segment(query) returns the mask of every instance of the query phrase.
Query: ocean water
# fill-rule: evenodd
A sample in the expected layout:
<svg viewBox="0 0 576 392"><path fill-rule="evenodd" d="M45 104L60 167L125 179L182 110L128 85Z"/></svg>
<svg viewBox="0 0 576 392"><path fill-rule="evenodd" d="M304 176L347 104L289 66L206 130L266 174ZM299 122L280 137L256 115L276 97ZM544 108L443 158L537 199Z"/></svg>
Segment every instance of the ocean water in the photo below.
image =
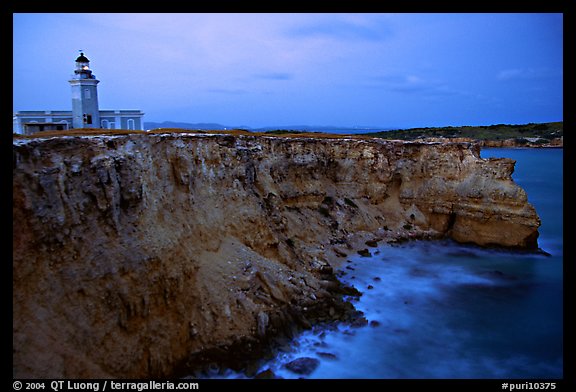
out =
<svg viewBox="0 0 576 392"><path fill-rule="evenodd" d="M563 377L563 226L562 171L563 151L559 149L482 149L481 157L510 157L517 161L513 179L527 191L529 200L534 205L542 220L539 242L540 248L549 254L505 251L458 244L452 241L418 241L372 248L373 257L352 256L342 269L342 280L357 288L364 294L353 304L363 312L369 323L361 327L338 326L329 328L320 326L299 335L292 345L261 366L260 371L269 369L281 378L447 379L554 379ZM317 366L308 374L296 374L284 366L289 362L302 356L318 359ZM244 377L238 373L225 372L219 376L230 378Z"/></svg>

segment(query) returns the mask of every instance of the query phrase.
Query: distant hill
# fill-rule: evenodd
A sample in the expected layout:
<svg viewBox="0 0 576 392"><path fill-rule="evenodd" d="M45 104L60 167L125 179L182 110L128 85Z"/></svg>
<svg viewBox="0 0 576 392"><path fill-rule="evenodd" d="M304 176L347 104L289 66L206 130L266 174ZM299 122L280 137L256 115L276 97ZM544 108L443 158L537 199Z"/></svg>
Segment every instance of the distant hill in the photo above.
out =
<svg viewBox="0 0 576 392"><path fill-rule="evenodd" d="M497 124L485 126L434 127L418 128L395 130L380 132L366 133L365 136L377 137L388 139L411 140L426 138L466 138L480 140L489 140L493 141L514 139L525 140L535 138L539 139L544 143L563 137L563 122L551 122L547 123L531 123L520 125Z"/></svg>
<svg viewBox="0 0 576 392"><path fill-rule="evenodd" d="M248 127L242 126L229 126L216 123L191 123L179 122L165 121L160 123L156 122L144 122L144 129L149 130L160 128L175 128L195 130L213 130L236 129L248 129Z"/></svg>
<svg viewBox="0 0 576 392"><path fill-rule="evenodd" d="M499 124L483 126L464 126L430 127L404 129L364 126L349 127L304 125L270 126L256 128L244 125L237 126L225 125L217 123L190 123L166 121L161 123L155 122L144 122L144 129L149 130L161 128L176 128L188 130L244 130L254 132L265 132L281 134L288 132L293 133L319 133L342 134L356 134L387 139L407 140L448 138L453 139L473 139L487 142L512 141L517 144L531 143L544 144L563 136L563 122L516 124Z"/></svg>
<svg viewBox="0 0 576 392"><path fill-rule="evenodd" d="M144 129L149 130L160 128L176 128L192 130L224 130L241 129L256 132L283 131L292 130L290 131L313 132L331 133L338 134L354 134L389 130L394 128L370 126L342 127L334 126L300 125L265 126L256 128L244 125L225 125L217 123L192 123L165 121L163 122L144 122Z"/></svg>
<svg viewBox="0 0 576 392"><path fill-rule="evenodd" d="M269 126L255 129L251 129L254 131L263 132L275 132L289 130L304 132L315 132L335 134L362 134L370 132L384 132L393 128L369 126L342 127L334 126L325 126L303 125L292 125L288 126Z"/></svg>

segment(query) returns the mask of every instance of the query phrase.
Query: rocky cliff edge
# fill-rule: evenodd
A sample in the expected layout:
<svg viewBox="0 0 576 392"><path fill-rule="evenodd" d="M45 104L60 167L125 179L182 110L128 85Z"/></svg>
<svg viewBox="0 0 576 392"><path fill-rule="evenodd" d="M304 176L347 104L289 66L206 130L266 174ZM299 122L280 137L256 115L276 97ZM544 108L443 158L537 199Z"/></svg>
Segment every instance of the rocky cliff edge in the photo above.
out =
<svg viewBox="0 0 576 392"><path fill-rule="evenodd" d="M536 249L540 221L523 190L512 181L513 159L480 159L478 146L468 143L426 143L374 140L292 138L219 135L170 134L75 137L14 140L13 149L13 375L17 378L112 377L123 378L164 377L204 359L233 357L234 350L241 348L245 354L267 337L290 332L294 325L306 326L312 320L335 315L344 309L332 268L366 241L391 241L396 239L450 237L457 241L487 246Z"/></svg>

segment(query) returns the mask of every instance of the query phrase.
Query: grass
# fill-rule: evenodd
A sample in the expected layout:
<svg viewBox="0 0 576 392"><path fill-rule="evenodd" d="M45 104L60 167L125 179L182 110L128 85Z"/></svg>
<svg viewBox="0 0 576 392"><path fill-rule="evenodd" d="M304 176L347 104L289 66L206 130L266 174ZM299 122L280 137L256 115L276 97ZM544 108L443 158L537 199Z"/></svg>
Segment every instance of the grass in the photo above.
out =
<svg viewBox="0 0 576 392"><path fill-rule="evenodd" d="M359 135L349 135L322 133L293 131L253 132L239 129L233 130L196 130L176 128L159 128L148 131L115 129L117 130L85 128L74 129L55 131L48 131L38 132L31 135L25 135L13 134L13 138L27 138L31 139L36 138L67 136L95 136L99 135L108 136L138 134L159 134L172 133L174 134L183 133L217 134L239 136L261 136L291 138L336 138L341 139L345 138L366 139L370 139L370 137Z"/></svg>

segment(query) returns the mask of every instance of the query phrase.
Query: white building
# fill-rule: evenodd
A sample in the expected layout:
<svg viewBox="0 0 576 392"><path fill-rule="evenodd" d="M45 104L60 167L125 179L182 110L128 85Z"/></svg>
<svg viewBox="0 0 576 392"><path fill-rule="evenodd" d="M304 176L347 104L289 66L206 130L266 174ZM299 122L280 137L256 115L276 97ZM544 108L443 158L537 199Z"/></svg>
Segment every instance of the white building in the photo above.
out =
<svg viewBox="0 0 576 392"><path fill-rule="evenodd" d="M72 111L19 111L13 114L13 133L30 135L34 133L51 130L63 130L75 128L97 128L114 129L143 130L143 112L139 110L100 110L98 103L97 84L99 83L89 66L89 61L82 52L77 59L73 77L69 82L72 89Z"/></svg>

